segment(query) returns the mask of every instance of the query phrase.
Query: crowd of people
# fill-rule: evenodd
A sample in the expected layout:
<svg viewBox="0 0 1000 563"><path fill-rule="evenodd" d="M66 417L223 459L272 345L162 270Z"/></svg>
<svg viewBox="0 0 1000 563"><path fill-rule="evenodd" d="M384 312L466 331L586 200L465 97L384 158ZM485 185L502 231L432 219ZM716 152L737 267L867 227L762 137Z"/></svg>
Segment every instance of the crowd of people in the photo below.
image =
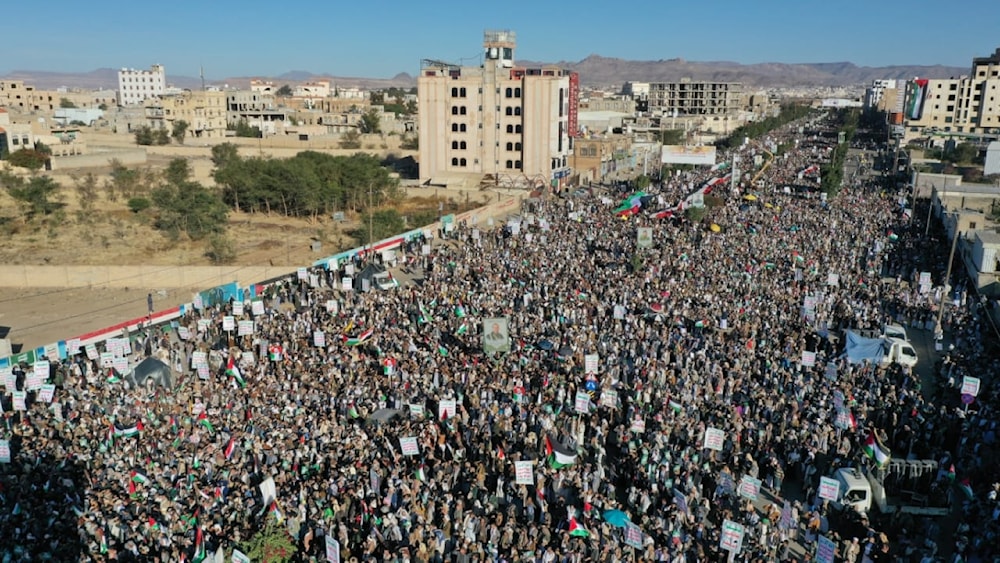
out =
<svg viewBox="0 0 1000 563"><path fill-rule="evenodd" d="M742 544L733 561L803 561L813 558L821 537L835 542L839 561L932 561L945 553L960 553L968 562L999 557L996 457L995 358L985 359L988 306L969 296L948 307L940 327L927 323L946 294L919 290L918 272L929 271L943 284L943 241L921 240L898 199L859 177L828 200L811 190L783 188L817 183L801 171L821 162L830 149L796 124L737 150L744 164L758 154L771 161L758 186L716 190L703 219L613 215L614 198L600 191L538 200L508 224L460 224L418 259L421 281L386 291L343 291L340 271L318 272L318 280L287 279L260 288L261 310L238 302L203 303L171 325L147 327L131 337L130 363L153 356L172 368L172 381L137 384L81 351L52 367L57 388L50 403L29 392L23 411L14 406L12 388L0 399L12 461L0 464L0 561L191 561L286 550L302 561L325 561L329 542L342 561L441 562L726 561L730 554L719 547L726 521L742 526ZM874 462L863 453L867 433L873 430L893 456L935 460L964 521L952 535L937 522L904 515L863 517L841 514L814 494L820 477L844 466L871 467ZM843 329L877 329L891 321L945 336L947 357L935 369L937 394L930 397L920 377L902 365L848 364L842 357ZM646 191L672 202L721 172L669 176ZM484 319L506 319L510 352L483 352ZM981 376L984 387L972 409L958 405L956 388L966 373ZM224 329L224 317L255 321L251 335ZM653 248L636 248L639 227L653 227ZM741 493L744 476L761 483L757 502ZM25 390L29 370L14 368L17 390ZM723 432L718 448L705 448L708 430ZM764 149L768 140L787 149L780 156Z"/></svg>

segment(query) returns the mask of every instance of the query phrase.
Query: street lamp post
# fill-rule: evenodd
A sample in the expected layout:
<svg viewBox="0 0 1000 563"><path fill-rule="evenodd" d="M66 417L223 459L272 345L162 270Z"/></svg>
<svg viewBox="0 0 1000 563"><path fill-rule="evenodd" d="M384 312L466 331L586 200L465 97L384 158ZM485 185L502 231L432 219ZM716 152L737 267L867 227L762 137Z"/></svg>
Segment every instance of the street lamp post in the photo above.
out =
<svg viewBox="0 0 1000 563"><path fill-rule="evenodd" d="M943 290L935 327L936 332L939 331L943 332L941 326L945 305L948 298L948 293L951 289L950 284L953 262L959 236L959 217L956 212L955 219L954 232L944 280L944 286Z"/></svg>

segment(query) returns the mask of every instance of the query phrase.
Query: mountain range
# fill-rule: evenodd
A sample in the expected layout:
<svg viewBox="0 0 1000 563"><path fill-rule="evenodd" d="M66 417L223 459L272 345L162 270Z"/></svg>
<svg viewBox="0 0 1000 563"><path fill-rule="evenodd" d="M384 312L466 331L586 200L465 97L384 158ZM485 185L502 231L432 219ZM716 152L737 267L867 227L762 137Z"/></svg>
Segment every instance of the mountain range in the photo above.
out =
<svg viewBox="0 0 1000 563"><path fill-rule="evenodd" d="M549 63L518 61L519 66L556 66L579 73L582 85L598 87L620 87L625 81L666 82L689 78L696 81L741 82L751 87L858 87L869 84L876 79L947 78L968 73L968 68L937 65L897 65L878 67L858 66L849 62L821 63L767 63L747 64L725 61L696 62L679 59L648 61L629 60L592 55L580 61ZM327 79L339 87L356 87L366 89L415 86L416 79L406 72L389 78L341 77L330 74L296 70L272 77L236 77L204 80L207 85L227 85L235 87L248 87L251 78L268 79L280 84ZM117 69L102 68L82 73L15 70L0 78L21 80L40 89L50 89L62 87L88 89L117 89ZM202 78L167 74L168 83L179 88L198 89L202 84Z"/></svg>

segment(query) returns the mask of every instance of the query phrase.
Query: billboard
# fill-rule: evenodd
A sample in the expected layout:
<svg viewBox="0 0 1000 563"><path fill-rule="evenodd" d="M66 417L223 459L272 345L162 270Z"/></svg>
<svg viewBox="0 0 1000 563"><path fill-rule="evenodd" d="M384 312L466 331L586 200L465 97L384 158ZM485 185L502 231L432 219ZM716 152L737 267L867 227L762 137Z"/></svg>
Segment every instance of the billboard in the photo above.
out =
<svg viewBox="0 0 1000 563"><path fill-rule="evenodd" d="M579 135L578 108L579 108L579 92L580 86L578 73L574 72L569 75L569 86L568 117L568 121L567 125L569 137L574 138Z"/></svg>
<svg viewBox="0 0 1000 563"><path fill-rule="evenodd" d="M907 83L906 110L905 108L906 118L913 120L919 120L922 116L923 107L928 85L928 79L915 79Z"/></svg>
<svg viewBox="0 0 1000 563"><path fill-rule="evenodd" d="M692 147L680 145L664 145L662 148L662 163L667 164L685 164L714 166L716 162L716 147L712 146L698 146Z"/></svg>

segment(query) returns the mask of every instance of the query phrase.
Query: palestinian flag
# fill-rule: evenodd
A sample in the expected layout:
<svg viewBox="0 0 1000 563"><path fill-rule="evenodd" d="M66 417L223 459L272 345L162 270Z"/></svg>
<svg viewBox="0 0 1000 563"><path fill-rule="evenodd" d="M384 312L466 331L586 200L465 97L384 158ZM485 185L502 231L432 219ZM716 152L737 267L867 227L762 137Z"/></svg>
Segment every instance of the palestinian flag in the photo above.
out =
<svg viewBox="0 0 1000 563"><path fill-rule="evenodd" d="M206 428L209 432L214 433L215 431L213 424L207 419L207 415L204 411L198 415L198 423Z"/></svg>
<svg viewBox="0 0 1000 563"><path fill-rule="evenodd" d="M668 399L668 405L671 410L676 413L680 413L682 410L682 404L672 399Z"/></svg>
<svg viewBox="0 0 1000 563"><path fill-rule="evenodd" d="M392 358L388 358L383 361L383 371L384 375L389 376L393 375L398 364L397 360Z"/></svg>
<svg viewBox="0 0 1000 563"><path fill-rule="evenodd" d="M358 346L366 342L373 334L373 330L374 329L370 328L363 332L356 337L346 339L346 344L349 346Z"/></svg>
<svg viewBox="0 0 1000 563"><path fill-rule="evenodd" d="M228 359L227 364L226 371L226 375L235 379L241 388L245 388L246 383L242 376L238 367L236 364L234 356L231 354Z"/></svg>
<svg viewBox="0 0 1000 563"><path fill-rule="evenodd" d="M873 430L869 430L863 447L864 453L871 459L876 462L877 466L882 467L886 466L889 462L891 458L891 451L880 444Z"/></svg>
<svg viewBox="0 0 1000 563"><path fill-rule="evenodd" d="M106 532L102 529L100 532L100 545L99 549L101 554L108 554L108 548L106 538Z"/></svg>
<svg viewBox="0 0 1000 563"><path fill-rule="evenodd" d="M460 305L455 308L454 315L459 318L464 318L466 315L464 307Z"/></svg>
<svg viewBox="0 0 1000 563"><path fill-rule="evenodd" d="M155 519L152 516L148 517L148 522L147 522L150 529L155 531L159 530L159 526Z"/></svg>
<svg viewBox="0 0 1000 563"><path fill-rule="evenodd" d="M969 478L964 478L959 482L958 487L965 495L969 501L974 501L975 497Z"/></svg>
<svg viewBox="0 0 1000 563"><path fill-rule="evenodd" d="M954 464L951 464L946 474L946 478L947 477L949 481L954 482L956 478L956 474Z"/></svg>
<svg viewBox="0 0 1000 563"><path fill-rule="evenodd" d="M415 471L415 478L419 481L426 482L427 478L425 470L423 464Z"/></svg>
<svg viewBox="0 0 1000 563"><path fill-rule="evenodd" d="M108 370L108 375L106 379L107 383L111 383L112 384L120 382L120 378L117 377L117 372L112 368Z"/></svg>
<svg viewBox="0 0 1000 563"><path fill-rule="evenodd" d="M546 436L545 440L546 448L546 453L550 466L554 469L559 469L576 463L576 453L568 450L560 443L552 441L550 437Z"/></svg>
<svg viewBox="0 0 1000 563"><path fill-rule="evenodd" d="M432 316L424 306L422 303L419 307L420 311L420 318L417 320L421 323L427 323L432 320Z"/></svg>
<svg viewBox="0 0 1000 563"><path fill-rule="evenodd" d="M468 327L466 323L462 323L462 325L456 330L455 335L458 336L465 334L468 331Z"/></svg>
<svg viewBox="0 0 1000 563"><path fill-rule="evenodd" d="M192 563L199 563L205 560L207 556L203 531L200 525L196 527L195 550L192 560Z"/></svg>
<svg viewBox="0 0 1000 563"><path fill-rule="evenodd" d="M575 517L571 517L569 521L569 532L570 536L579 537L589 537L590 535L589 531L584 528L583 526L578 523Z"/></svg>
<svg viewBox="0 0 1000 563"><path fill-rule="evenodd" d="M279 524L283 523L284 519L283 515L278 507L276 501L272 501L270 509L271 514L273 514L276 520Z"/></svg>
<svg viewBox="0 0 1000 563"><path fill-rule="evenodd" d="M133 470L130 474L131 476L131 481L135 483L148 484L149 480L146 476Z"/></svg>
<svg viewBox="0 0 1000 563"><path fill-rule="evenodd" d="M439 344L438 349L438 353L442 356L446 357L449 355L449 351L443 346Z"/></svg>
<svg viewBox="0 0 1000 563"><path fill-rule="evenodd" d="M888 236L888 237L890 241L895 241L899 239L898 235L891 231L889 231Z"/></svg>
<svg viewBox="0 0 1000 563"><path fill-rule="evenodd" d="M235 436L230 438L230 439L224 451L224 453L226 460L230 460L235 450Z"/></svg>
<svg viewBox="0 0 1000 563"><path fill-rule="evenodd" d="M356 408L352 402L348 410L348 414L349 418L354 419L359 418L359 414L357 409Z"/></svg>
<svg viewBox="0 0 1000 563"><path fill-rule="evenodd" d="M133 437L138 436L143 429L142 423L141 422L134 426L124 429L120 429L116 427L114 429L114 437Z"/></svg>

